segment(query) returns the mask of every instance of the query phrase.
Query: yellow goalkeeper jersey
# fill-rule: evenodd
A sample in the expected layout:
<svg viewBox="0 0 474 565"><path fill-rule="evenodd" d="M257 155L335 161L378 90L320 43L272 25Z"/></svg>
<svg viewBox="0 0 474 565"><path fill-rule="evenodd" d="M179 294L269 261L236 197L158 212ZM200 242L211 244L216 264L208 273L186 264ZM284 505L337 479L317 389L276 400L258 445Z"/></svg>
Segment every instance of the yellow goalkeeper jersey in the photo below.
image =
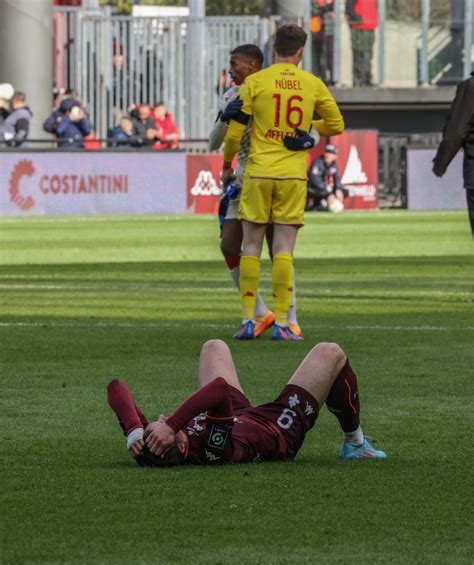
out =
<svg viewBox="0 0 474 565"><path fill-rule="evenodd" d="M224 151L225 160L231 162L238 147L245 128L245 115L252 116L250 155L245 174L254 177L260 177L278 179L306 179L307 159L307 151L289 151L283 144L284 135L295 135L295 127L309 132L312 125L324 136L335 135L342 132L344 128L343 118L335 101L328 89L320 79L290 63L276 63L269 67L247 77L239 92L243 105L239 121L231 120L226 137ZM312 120L315 112L320 116L320 120Z"/></svg>

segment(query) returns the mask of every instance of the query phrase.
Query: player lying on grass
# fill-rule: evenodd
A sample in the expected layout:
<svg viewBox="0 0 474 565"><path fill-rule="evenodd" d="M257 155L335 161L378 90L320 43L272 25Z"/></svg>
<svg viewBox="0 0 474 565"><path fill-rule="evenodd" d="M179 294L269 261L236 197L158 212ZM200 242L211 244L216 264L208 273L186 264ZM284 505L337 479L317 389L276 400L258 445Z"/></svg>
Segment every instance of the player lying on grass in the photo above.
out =
<svg viewBox="0 0 474 565"><path fill-rule="evenodd" d="M221 340L209 340L202 348L199 366L199 389L169 417L161 415L157 421L149 422L136 404L126 384L114 378L108 385L108 403L115 413L126 436L128 450L140 466L156 466L192 464L219 464L294 459L303 442L306 434L313 426L324 402L338 420L344 435L340 458L345 459L384 459L386 454L374 449L362 431L360 423L357 379L343 350L335 343L320 343L310 351L275 401L253 407L243 390L228 346Z"/></svg>
<svg viewBox="0 0 474 565"><path fill-rule="evenodd" d="M240 290L240 258L243 237L241 221L237 220L240 196L240 190L243 183L243 178L250 151L250 133L252 125L249 121L236 154L238 165L235 172L235 177L227 189L221 201L219 211L219 219L221 227L221 249L235 285ZM261 70L264 58L261 50L257 45L245 44L239 46L232 50L229 64L229 74L236 85L226 91L219 103L219 110L217 118L209 135L209 150L218 150L223 144L230 120L238 116L242 106L242 102L238 96L239 88L247 77ZM256 292L254 337L259 337L275 322L275 316L266 305L259 291ZM296 292L294 280L290 308L288 314L288 324L295 334L301 335L296 315ZM267 224L266 237L271 256L273 224ZM293 150L306 150L305 143L298 138L292 138ZM314 146L316 140L310 137L308 142Z"/></svg>

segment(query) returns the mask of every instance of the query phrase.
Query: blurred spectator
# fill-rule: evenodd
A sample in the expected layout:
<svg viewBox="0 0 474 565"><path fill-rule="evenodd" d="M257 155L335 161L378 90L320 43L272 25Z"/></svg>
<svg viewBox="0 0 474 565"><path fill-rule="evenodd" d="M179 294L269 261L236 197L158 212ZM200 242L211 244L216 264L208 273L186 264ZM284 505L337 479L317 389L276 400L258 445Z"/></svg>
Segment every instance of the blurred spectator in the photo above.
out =
<svg viewBox="0 0 474 565"><path fill-rule="evenodd" d="M372 73L371 69L372 65L373 50L375 38L375 30L378 26L378 19L377 0L347 0L346 7L346 12L351 30L351 39L353 55L353 82L354 86L372 86Z"/></svg>
<svg viewBox="0 0 474 565"><path fill-rule="evenodd" d="M67 98L61 102L59 110L55 110L43 125L45 131L55 134L58 139L58 147L65 148L84 148L84 137L91 133L91 127L83 109L80 105L79 101L73 98Z"/></svg>
<svg viewBox="0 0 474 565"><path fill-rule="evenodd" d="M6 99L0 98L0 127L8 115L9 113L9 107L8 102Z"/></svg>
<svg viewBox="0 0 474 565"><path fill-rule="evenodd" d="M59 109L63 101L70 99L74 100L79 101L79 96L77 92L73 89L67 89L62 88L58 89L53 89L54 99L53 107L55 110Z"/></svg>
<svg viewBox="0 0 474 565"><path fill-rule="evenodd" d="M157 139L159 139L159 133L156 127L155 121L151 114L151 107L147 104L142 104L137 107L132 115L137 116L132 118L133 120L135 130L137 134L145 140L144 144L150 145Z"/></svg>
<svg viewBox="0 0 474 565"><path fill-rule="evenodd" d="M123 69L125 61L124 52L124 47L122 43L114 39L113 44L113 64L114 68L117 72L121 72Z"/></svg>
<svg viewBox="0 0 474 565"><path fill-rule="evenodd" d="M0 140L3 140L8 146L20 146L25 142L29 134L32 116L32 113L26 105L26 95L22 92L15 92L11 100L11 110L0 127Z"/></svg>
<svg viewBox="0 0 474 565"><path fill-rule="evenodd" d="M313 73L327 83L332 84L333 53L334 31L334 23L333 19L334 11L334 0L313 0L312 5L312 16L310 20L310 27L312 42L312 51Z"/></svg>
<svg viewBox="0 0 474 565"><path fill-rule="evenodd" d="M68 96L64 98L58 106L54 105L52 114L49 117L43 124L43 129L49 133L57 134L57 127L74 105L75 106L80 106L80 102L78 99Z"/></svg>
<svg viewBox="0 0 474 565"><path fill-rule="evenodd" d="M222 96L226 91L235 86L235 83L230 76L226 68L224 68L219 76L218 83L217 82L216 92L218 96Z"/></svg>
<svg viewBox="0 0 474 565"><path fill-rule="evenodd" d="M160 101L155 104L154 109L154 115L156 127L158 133L157 137L161 140L153 146L156 149L164 149L179 148L179 131L175 123L174 118L171 112L168 112L164 103Z"/></svg>
<svg viewBox="0 0 474 565"><path fill-rule="evenodd" d="M9 107L10 107L9 103L14 93L14 90L12 85L8 83L2 83L0 86L0 126L7 117L9 113Z"/></svg>
<svg viewBox="0 0 474 565"><path fill-rule="evenodd" d="M143 145L146 139L138 134L133 121L130 117L125 116L120 119L119 126L109 129L107 134L108 140L108 145L112 147L124 148L129 147L138 147Z"/></svg>
<svg viewBox="0 0 474 565"><path fill-rule="evenodd" d="M311 163L308 175L308 193L307 210L328 210L336 213L344 210L344 199L349 193L343 186L336 166L337 154L337 148L331 144L327 144L324 155L315 160Z"/></svg>

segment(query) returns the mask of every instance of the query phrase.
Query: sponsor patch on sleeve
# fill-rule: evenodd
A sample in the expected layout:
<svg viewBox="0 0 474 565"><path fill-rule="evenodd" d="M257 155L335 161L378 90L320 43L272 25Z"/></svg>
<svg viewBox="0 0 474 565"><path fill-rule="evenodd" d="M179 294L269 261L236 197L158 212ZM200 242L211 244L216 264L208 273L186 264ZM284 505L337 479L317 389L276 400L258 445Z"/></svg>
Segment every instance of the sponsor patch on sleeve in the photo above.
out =
<svg viewBox="0 0 474 565"><path fill-rule="evenodd" d="M208 445L216 449L223 449L227 440L229 432L229 428L218 424L213 424L209 436L208 441Z"/></svg>

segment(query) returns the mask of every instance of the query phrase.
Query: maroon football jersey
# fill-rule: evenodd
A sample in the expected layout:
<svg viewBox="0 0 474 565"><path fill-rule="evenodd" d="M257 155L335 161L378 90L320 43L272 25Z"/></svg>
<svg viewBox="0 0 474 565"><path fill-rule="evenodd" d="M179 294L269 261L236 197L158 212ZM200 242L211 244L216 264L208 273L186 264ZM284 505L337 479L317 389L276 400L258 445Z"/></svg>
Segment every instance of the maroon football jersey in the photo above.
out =
<svg viewBox="0 0 474 565"><path fill-rule="evenodd" d="M189 422L184 430L189 436L189 452L187 463L194 464L210 464L239 463L268 460L285 459L286 443L281 433L269 423L265 424L245 414L236 415L230 422L215 421L205 414L200 414Z"/></svg>
<svg viewBox="0 0 474 565"><path fill-rule="evenodd" d="M189 451L187 464L217 464L280 460L293 458L301 446L307 431L313 426L318 414L318 403L306 390L289 384L274 402L255 407L250 404L240 392L230 387L232 402L237 407L232 418L215 418L205 413L200 414L189 421L184 429L189 438Z"/></svg>

